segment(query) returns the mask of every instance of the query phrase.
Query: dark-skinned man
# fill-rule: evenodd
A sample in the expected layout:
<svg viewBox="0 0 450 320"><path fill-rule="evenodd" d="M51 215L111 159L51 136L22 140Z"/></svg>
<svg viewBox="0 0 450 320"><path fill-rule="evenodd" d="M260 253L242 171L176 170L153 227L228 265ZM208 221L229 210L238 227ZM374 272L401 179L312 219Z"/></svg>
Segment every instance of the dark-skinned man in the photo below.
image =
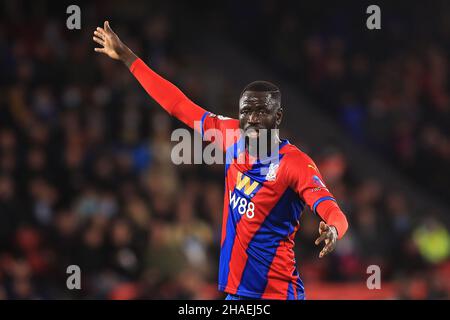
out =
<svg viewBox="0 0 450 320"><path fill-rule="evenodd" d="M225 176L225 186L218 289L228 294L226 300L263 299L281 299L296 300L305 299L304 286L297 270L294 251L294 238L299 226L300 215L306 204L321 218L316 246L324 240L325 244L319 255L320 259L335 249L337 240L342 238L348 227L347 221L332 195L325 185L315 164L310 158L287 140L279 138L277 130L282 120L281 93L276 85L263 81L256 81L246 86L241 94L239 102L239 120L216 115L205 110L191 101L175 86L152 70L125 45L113 31L106 20L103 27L98 27L94 32L93 40L102 46L94 50L124 63L151 97L163 107L166 111L203 135L208 130L216 131L226 138L229 130L240 132L231 139L222 139L221 146L226 155ZM264 141L275 148L261 155L259 148Z"/></svg>

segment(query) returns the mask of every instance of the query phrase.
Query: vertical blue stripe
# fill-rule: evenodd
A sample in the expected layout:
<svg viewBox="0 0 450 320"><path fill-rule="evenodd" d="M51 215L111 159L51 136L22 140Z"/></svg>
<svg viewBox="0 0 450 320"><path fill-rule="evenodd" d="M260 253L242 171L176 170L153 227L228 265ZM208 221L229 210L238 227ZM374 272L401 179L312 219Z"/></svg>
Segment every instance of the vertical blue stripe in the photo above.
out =
<svg viewBox="0 0 450 320"><path fill-rule="evenodd" d="M293 197L291 205L291 212L292 218L291 216L291 221L288 232L288 236L292 234L293 231L294 233L295 228L298 224L302 213L304 208L305 202L298 197L294 196ZM295 193L294 191L291 192Z"/></svg>
<svg viewBox="0 0 450 320"><path fill-rule="evenodd" d="M292 282L289 282L287 293L287 299L290 300L295 300L294 292Z"/></svg>
<svg viewBox="0 0 450 320"><path fill-rule="evenodd" d="M302 280L301 281L300 276L298 276L297 281L297 300L303 300L305 299L304 290L304 286Z"/></svg>

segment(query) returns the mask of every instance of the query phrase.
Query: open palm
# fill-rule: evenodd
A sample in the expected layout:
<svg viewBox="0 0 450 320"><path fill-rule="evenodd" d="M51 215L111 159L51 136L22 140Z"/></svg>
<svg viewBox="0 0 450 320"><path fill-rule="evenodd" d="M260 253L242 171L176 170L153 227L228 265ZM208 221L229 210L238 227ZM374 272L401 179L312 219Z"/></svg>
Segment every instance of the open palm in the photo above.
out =
<svg viewBox="0 0 450 320"><path fill-rule="evenodd" d="M95 48L94 50L97 52L103 53L114 59L118 60L121 59L121 54L125 51L125 47L119 38L113 31L110 26L108 21L104 21L104 28L99 27L98 26L94 32L93 40L104 47L101 48Z"/></svg>

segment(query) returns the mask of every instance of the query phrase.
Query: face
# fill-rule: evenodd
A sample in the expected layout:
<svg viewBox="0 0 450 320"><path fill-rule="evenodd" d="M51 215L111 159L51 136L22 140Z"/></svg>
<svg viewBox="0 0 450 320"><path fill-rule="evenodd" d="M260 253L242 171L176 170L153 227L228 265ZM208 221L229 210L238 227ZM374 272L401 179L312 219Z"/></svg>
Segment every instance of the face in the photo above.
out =
<svg viewBox="0 0 450 320"><path fill-rule="evenodd" d="M247 91L241 96L239 107L239 116L240 128L243 129L250 138L257 138L259 135L258 131L261 129L266 129L268 130L277 128L281 122L282 116L282 110L278 99L272 92L263 92Z"/></svg>

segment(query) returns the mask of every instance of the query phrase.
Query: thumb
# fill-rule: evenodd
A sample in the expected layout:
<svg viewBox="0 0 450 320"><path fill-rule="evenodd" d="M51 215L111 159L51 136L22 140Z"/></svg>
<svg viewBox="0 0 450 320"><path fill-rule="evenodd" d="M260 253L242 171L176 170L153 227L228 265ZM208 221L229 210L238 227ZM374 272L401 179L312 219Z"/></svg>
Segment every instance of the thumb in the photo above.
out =
<svg viewBox="0 0 450 320"><path fill-rule="evenodd" d="M325 222L321 221L319 227L319 229L324 231L325 230L326 230L328 226L327 225Z"/></svg>
<svg viewBox="0 0 450 320"><path fill-rule="evenodd" d="M104 24L104 29L109 32L113 31L112 30L109 24L109 21L105 21Z"/></svg>

